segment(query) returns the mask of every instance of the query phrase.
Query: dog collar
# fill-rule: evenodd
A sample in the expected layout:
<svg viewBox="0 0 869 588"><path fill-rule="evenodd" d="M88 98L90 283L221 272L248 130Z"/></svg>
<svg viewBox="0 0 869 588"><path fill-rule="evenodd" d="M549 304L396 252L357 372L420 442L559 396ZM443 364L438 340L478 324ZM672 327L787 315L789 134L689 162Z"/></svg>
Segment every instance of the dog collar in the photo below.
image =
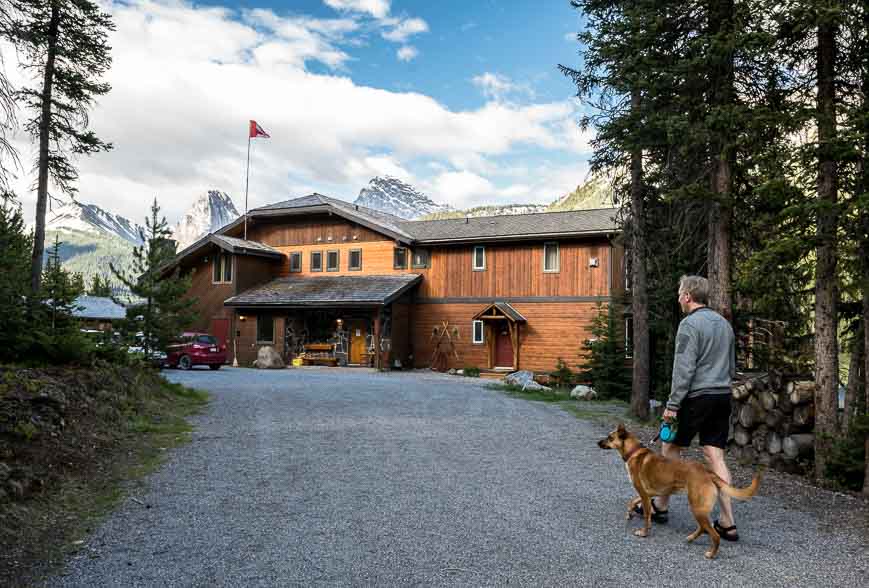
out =
<svg viewBox="0 0 869 588"><path fill-rule="evenodd" d="M623 456L623 460L626 462L635 454L640 450L645 448L642 444L638 445L630 451L625 455Z"/></svg>

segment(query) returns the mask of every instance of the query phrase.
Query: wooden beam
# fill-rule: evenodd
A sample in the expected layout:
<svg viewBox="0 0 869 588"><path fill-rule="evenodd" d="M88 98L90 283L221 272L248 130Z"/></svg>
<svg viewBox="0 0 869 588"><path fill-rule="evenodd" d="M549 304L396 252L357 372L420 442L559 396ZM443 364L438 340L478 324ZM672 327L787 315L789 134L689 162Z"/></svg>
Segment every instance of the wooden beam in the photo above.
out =
<svg viewBox="0 0 869 588"><path fill-rule="evenodd" d="M373 339L374 347L374 365L375 369L382 370L382 357L380 352L381 322L380 310L379 309L374 312L374 335Z"/></svg>

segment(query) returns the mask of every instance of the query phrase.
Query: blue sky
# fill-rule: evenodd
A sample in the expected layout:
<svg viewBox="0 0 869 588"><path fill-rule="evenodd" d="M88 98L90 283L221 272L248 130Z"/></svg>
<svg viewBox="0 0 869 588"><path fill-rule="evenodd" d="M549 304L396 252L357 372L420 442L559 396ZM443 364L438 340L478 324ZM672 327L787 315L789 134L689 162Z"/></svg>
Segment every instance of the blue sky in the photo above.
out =
<svg viewBox="0 0 869 588"><path fill-rule="evenodd" d="M250 200L252 207L317 191L351 201L374 175L392 175L409 182L438 201L458 207L513 202L549 202L587 180L588 136L577 128L580 107L573 98L576 88L557 71L557 63L578 64L578 44L574 38L582 16L564 0L527 1L305 0L286 2L191 3L180 0L126 0L109 3L117 28L111 39L114 63L107 79L114 89L91 112L92 128L116 146L112 152L81 160L80 201L94 203L136 220L144 215L147 202L156 195L173 222L197 195L211 188L228 192L240 207L243 202L247 119L257 119L273 138L256 140L252 149ZM30 147L22 142L25 159Z"/></svg>

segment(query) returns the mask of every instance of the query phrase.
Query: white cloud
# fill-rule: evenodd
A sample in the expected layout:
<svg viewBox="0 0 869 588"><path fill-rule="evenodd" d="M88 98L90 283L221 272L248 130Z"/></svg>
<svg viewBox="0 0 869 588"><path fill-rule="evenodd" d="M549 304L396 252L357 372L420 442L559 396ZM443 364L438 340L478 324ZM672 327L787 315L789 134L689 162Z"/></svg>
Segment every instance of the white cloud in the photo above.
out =
<svg viewBox="0 0 869 588"><path fill-rule="evenodd" d="M375 18L384 18L389 14L390 8L390 0L324 0L324 3L334 9L347 12L354 12L368 14Z"/></svg>
<svg viewBox="0 0 869 588"><path fill-rule="evenodd" d="M397 56L399 60L407 62L412 60L418 56L418 51L415 47L406 45L401 47L397 52Z"/></svg>
<svg viewBox="0 0 869 588"><path fill-rule="evenodd" d="M524 193L513 184L529 187L524 194L552 193L552 170L528 165L528 174L511 178L497 161L519 149L575 151L584 139L569 139L567 123L574 124L576 105L568 101L519 106L495 101L477 109L456 111L421 93L392 91L361 85L339 73L314 73L305 66L315 61L337 69L355 62L338 44L357 29L349 19L319 20L302 17L283 18L265 9L239 14L220 8L207 8L171 0L161 2L138 0L114 4L110 9L118 29L110 36L114 62L106 80L114 87L91 111L91 129L116 147L111 152L78 159L80 199L141 221L155 195L173 223L197 194L216 187L231 194L239 208L243 207L247 120L256 119L273 137L254 141L251 154L250 206L258 206L316 191L352 199L374 174L402 177L457 207L508 196L514 201ZM18 184L27 206L32 208L32 146L19 136L26 173ZM571 182L573 187L582 180L574 174Z"/></svg>
<svg viewBox="0 0 869 588"><path fill-rule="evenodd" d="M410 18L401 21L394 28L389 31L382 33L382 37L388 40L398 43L403 43L412 35L429 31L427 23L423 20L419 18Z"/></svg>
<svg viewBox="0 0 869 588"><path fill-rule="evenodd" d="M533 99L534 93L530 86L523 84L517 84L511 81L509 77L496 73L486 72L471 79L472 83L480 89L485 97L498 101L502 101L513 95L522 95Z"/></svg>

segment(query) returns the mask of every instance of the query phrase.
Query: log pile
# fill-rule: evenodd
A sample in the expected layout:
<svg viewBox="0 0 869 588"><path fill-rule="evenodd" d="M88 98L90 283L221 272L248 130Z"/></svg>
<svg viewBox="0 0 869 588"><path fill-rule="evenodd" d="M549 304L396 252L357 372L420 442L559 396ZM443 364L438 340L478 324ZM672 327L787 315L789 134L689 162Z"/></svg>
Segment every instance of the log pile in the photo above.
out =
<svg viewBox="0 0 869 588"><path fill-rule="evenodd" d="M728 452L742 463L758 463L793 472L801 471L801 463L812 459L814 446L814 382L802 380L785 381L780 374L754 374L734 383Z"/></svg>

